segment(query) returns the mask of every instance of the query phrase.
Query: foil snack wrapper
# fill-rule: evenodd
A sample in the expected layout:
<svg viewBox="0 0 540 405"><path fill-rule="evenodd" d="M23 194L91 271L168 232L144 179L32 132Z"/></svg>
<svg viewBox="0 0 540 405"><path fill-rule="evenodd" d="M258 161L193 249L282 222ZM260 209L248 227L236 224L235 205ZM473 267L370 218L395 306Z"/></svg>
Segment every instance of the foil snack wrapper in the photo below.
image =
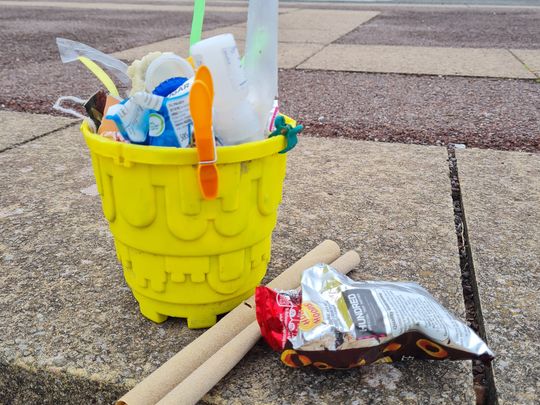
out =
<svg viewBox="0 0 540 405"><path fill-rule="evenodd" d="M256 289L256 313L262 336L274 350L281 352L281 360L290 367L312 366L322 369L355 367L375 363L390 363L408 358L461 360L472 359L490 360L495 357L483 340L470 328L440 305L426 290L416 283L408 282L355 282L326 264L319 264L304 271L300 290L276 291L263 286Z"/></svg>

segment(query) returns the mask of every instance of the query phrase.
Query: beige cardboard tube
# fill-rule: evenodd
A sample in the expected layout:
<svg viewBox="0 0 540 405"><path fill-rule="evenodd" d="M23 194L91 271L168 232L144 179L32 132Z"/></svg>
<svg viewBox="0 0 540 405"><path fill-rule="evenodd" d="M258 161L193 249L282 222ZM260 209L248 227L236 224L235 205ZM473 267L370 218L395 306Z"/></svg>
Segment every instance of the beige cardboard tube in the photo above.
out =
<svg viewBox="0 0 540 405"><path fill-rule="evenodd" d="M223 378L247 353L255 344L261 336L259 327L257 321L254 321L246 328L230 341L226 344L204 363L187 377L161 400L157 405L190 405L195 404ZM360 260L359 256L355 251L350 251L331 264L332 266L342 273L346 274L358 265Z"/></svg>
<svg viewBox="0 0 540 405"><path fill-rule="evenodd" d="M161 366L117 401L117 405L146 405L155 404L189 375L255 320L254 298L252 297L224 316L221 320ZM302 272L306 269L318 263L331 263L340 255L340 249L336 242L325 240L269 283L269 287L283 290L292 289L299 286Z"/></svg>

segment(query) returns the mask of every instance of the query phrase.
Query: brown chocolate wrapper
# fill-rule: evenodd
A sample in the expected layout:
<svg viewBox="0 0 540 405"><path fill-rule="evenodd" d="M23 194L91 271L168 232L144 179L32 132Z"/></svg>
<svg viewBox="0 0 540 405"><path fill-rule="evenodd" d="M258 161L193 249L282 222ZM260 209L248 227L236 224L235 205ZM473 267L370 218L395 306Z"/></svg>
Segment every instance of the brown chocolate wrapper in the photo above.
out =
<svg viewBox="0 0 540 405"><path fill-rule="evenodd" d="M494 357L487 353L475 355L468 352L459 350L431 341L428 336L417 332L408 332L386 343L374 347L331 351L327 350L321 351L294 350L289 342L281 355L281 362L290 367L296 367L311 366L322 370L337 369L347 369L371 364L388 363L413 359L440 360L462 360L477 359L489 362Z"/></svg>

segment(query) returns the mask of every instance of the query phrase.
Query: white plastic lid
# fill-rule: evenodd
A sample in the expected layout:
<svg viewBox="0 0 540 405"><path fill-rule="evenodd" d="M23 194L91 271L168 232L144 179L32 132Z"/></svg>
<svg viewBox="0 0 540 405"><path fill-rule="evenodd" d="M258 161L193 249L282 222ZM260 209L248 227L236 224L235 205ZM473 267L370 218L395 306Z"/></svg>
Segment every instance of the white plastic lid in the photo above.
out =
<svg viewBox="0 0 540 405"><path fill-rule="evenodd" d="M194 71L190 63L183 58L172 53L168 52L163 54L150 63L146 71L145 78L145 86L147 91L151 92L164 81L174 77L184 77L189 78L194 76Z"/></svg>

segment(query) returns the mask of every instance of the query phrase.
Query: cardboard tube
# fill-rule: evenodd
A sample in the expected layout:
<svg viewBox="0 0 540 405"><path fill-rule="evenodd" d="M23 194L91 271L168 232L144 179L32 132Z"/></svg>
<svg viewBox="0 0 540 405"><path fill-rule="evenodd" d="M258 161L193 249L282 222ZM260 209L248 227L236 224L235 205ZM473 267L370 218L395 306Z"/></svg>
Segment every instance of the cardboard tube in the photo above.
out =
<svg viewBox="0 0 540 405"><path fill-rule="evenodd" d="M187 377L161 400L157 405L190 405L195 404L223 378L247 353L255 344L261 336L259 327L257 321L254 321L234 338L226 344L204 363ZM350 251L331 264L335 268L342 273L346 274L358 265L360 260L359 256L355 251Z"/></svg>
<svg viewBox="0 0 540 405"><path fill-rule="evenodd" d="M156 403L196 369L255 320L254 297L252 297L224 316L221 320L161 366L116 402L117 405L147 405ZM269 283L270 288L286 290L295 288L299 286L302 272L306 269L318 263L331 263L340 255L340 248L334 241L325 240Z"/></svg>

